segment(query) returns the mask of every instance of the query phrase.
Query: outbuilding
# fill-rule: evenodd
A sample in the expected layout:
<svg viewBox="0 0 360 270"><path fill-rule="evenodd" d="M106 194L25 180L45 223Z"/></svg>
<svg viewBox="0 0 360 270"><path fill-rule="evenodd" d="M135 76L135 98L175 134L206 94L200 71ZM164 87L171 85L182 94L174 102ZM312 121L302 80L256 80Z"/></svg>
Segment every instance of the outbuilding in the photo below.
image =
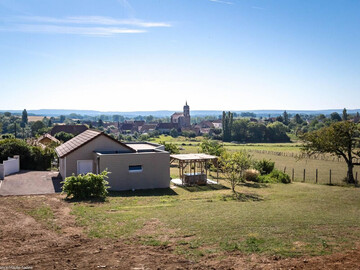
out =
<svg viewBox="0 0 360 270"><path fill-rule="evenodd" d="M89 172L95 173L99 173L106 169L110 172L108 180L111 190L153 189L154 188L168 188L170 184L170 165L169 167L170 155L168 152L164 151L162 146L155 144L148 143L126 144L119 141L102 132L91 130L87 130L55 149L59 159L59 170L63 179L74 174L74 175L85 174Z"/></svg>

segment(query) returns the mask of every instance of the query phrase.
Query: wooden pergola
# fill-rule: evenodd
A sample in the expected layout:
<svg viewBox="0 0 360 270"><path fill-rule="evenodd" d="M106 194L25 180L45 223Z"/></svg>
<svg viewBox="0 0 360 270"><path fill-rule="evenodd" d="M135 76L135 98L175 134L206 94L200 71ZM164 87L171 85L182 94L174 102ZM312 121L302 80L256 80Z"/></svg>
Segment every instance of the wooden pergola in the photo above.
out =
<svg viewBox="0 0 360 270"><path fill-rule="evenodd" d="M217 168L217 183L218 181L218 157L206 154L176 154L170 155L170 163L177 161L179 165L179 177L183 185L207 185L208 165L211 161Z"/></svg>

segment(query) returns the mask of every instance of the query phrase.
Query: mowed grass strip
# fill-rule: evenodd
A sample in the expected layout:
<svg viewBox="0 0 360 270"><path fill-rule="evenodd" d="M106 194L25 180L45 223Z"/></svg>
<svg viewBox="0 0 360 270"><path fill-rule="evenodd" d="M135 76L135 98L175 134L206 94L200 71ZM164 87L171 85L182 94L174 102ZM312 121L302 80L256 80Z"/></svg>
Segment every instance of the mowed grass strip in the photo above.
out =
<svg viewBox="0 0 360 270"><path fill-rule="evenodd" d="M230 189L212 190L199 192L195 189L184 189L179 187L164 191L140 191L112 194L106 203L77 203L73 205L73 213L77 218L78 223L84 227L90 237L101 237L120 238L130 241L137 239L139 244L159 245L172 244L175 252L196 257L209 253L220 253L238 251L246 253L254 253L275 254L287 256L327 254L336 251L352 248L358 240L360 235L360 197L358 188L318 185L303 183L294 183L289 185L275 184L260 188L255 188L244 186L240 187L237 191L250 196L244 196L245 200L240 202L230 199Z"/></svg>

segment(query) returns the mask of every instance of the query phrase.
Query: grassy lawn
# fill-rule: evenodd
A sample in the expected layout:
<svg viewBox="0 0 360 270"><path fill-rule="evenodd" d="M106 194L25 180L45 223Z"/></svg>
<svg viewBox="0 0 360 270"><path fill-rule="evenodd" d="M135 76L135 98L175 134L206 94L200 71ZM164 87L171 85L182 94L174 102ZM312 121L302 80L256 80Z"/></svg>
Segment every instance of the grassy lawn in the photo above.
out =
<svg viewBox="0 0 360 270"><path fill-rule="evenodd" d="M131 242L137 241L141 244L170 246L174 247L174 252L196 258L205 254L214 253L221 256L224 252L237 250L246 253L278 254L284 256L310 255L325 254L344 249L349 249L358 241L360 234L360 197L358 188L308 184L304 183L294 183L289 185L275 184L266 186L246 185L239 187L238 191L243 194L243 201L234 201L230 196L230 190L222 186L213 186L183 189L179 187L167 190L112 193L106 203L74 203L72 212L76 217L79 224L83 225L88 235L92 237L100 237L121 238Z"/></svg>

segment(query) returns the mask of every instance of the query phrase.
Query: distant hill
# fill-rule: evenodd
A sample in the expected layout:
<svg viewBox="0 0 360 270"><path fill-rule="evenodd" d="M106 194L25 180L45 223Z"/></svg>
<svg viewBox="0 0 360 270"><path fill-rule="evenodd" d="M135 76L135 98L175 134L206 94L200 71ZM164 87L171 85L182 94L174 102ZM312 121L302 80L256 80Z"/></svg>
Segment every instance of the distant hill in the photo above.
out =
<svg viewBox="0 0 360 270"><path fill-rule="evenodd" d="M68 115L72 113L83 115L95 116L100 115L112 115L117 114L126 117L146 116L151 115L155 117L170 117L175 111L164 110L154 111L138 111L128 112L110 111L106 112L91 110L75 110L53 109L42 109L38 110L29 110L27 111L29 115L48 116L53 116ZM233 110L231 111L240 114L243 112L250 112L255 113L257 117L269 117L267 116L275 117L280 115L285 111L283 110ZM290 114L303 114L314 115L323 114L328 115L333 112L337 112L342 115L342 109L329 109L327 110L286 110ZM191 116L218 116L222 114L222 111L218 110L191 110ZM20 114L23 110L0 110L0 112L10 112L16 114ZM350 114L360 111L360 109L354 109L346 111Z"/></svg>

